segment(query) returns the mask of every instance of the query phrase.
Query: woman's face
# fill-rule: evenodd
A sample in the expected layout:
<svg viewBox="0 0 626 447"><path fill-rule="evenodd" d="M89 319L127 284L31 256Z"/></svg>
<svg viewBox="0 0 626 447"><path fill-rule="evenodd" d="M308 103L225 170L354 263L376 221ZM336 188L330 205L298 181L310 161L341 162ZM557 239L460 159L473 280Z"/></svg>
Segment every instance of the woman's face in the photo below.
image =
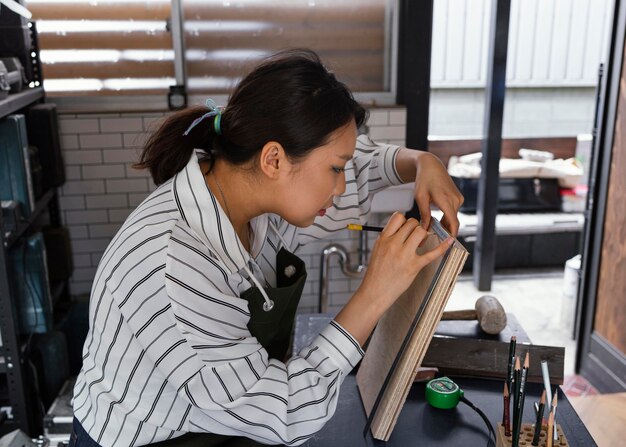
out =
<svg viewBox="0 0 626 447"><path fill-rule="evenodd" d="M326 209L332 206L334 196L343 194L346 188L344 168L346 164L353 156L356 144L357 130L354 120L333 132L327 144L314 149L303 159L295 163L289 163L290 171L283 189L284 195L280 199L280 215L290 223L299 227L306 227L311 225L316 217L324 215Z"/></svg>

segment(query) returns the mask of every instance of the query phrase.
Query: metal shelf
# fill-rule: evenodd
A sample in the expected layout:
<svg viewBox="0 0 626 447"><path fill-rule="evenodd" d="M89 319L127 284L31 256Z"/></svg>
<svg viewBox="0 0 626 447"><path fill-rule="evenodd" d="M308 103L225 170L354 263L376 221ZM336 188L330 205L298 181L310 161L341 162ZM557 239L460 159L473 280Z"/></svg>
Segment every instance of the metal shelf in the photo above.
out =
<svg viewBox="0 0 626 447"><path fill-rule="evenodd" d="M18 240L25 235L46 209L49 210L51 224L59 224L59 217L56 191L53 189L48 191L36 202L34 210L26 220L17 223L14 231L5 233L2 222L0 222L0 333L2 337L2 345L0 349L0 368L6 387L7 398L6 405L10 408L13 418L5 421L0 426L0 436L18 428L25 432L31 437L36 437L41 428L38 406L33 404L37 399L37 390L29 379L28 366L24 363L25 357L23 350L24 342L19 334L18 323L14 318L15 313L8 261L9 248ZM9 95L0 101L0 119L42 101L45 97L44 88L27 88L19 93ZM31 53L33 57L34 76L32 81L42 83L39 49L36 27L36 22L31 22L29 29L31 41Z"/></svg>
<svg viewBox="0 0 626 447"><path fill-rule="evenodd" d="M36 203L35 208L27 220L20 222L15 230L5 235L4 241L6 249L11 248L14 243L26 232L37 219L45 209L47 209L50 202L56 193L56 189L49 189Z"/></svg>
<svg viewBox="0 0 626 447"><path fill-rule="evenodd" d="M38 87L36 88L28 89L16 94L10 94L4 99L0 101L0 119L31 104L44 97L44 91L42 87Z"/></svg>

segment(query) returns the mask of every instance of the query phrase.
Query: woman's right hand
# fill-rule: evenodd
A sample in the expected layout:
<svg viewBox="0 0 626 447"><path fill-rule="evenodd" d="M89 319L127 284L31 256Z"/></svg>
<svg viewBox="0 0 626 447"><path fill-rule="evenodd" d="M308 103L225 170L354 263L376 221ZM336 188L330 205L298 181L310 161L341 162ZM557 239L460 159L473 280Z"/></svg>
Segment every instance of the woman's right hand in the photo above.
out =
<svg viewBox="0 0 626 447"><path fill-rule="evenodd" d="M444 241L432 250L421 255L417 255L417 249L427 236L427 232L416 219L411 218L407 220L402 214L396 212L391 217L374 246L365 276L359 288L350 300L338 315L335 320L354 336L361 345L366 341L377 322L384 313L411 284L421 269L429 263L442 256L454 241L451 237Z"/></svg>
<svg viewBox="0 0 626 447"><path fill-rule="evenodd" d="M443 255L453 242L453 238L446 239L434 249L422 255L417 255L417 249L428 236L427 232L414 217L407 219L400 213L395 212L391 217L374 246L365 276L360 287L365 292L373 295L384 313L389 306L409 287L421 269L425 266Z"/></svg>

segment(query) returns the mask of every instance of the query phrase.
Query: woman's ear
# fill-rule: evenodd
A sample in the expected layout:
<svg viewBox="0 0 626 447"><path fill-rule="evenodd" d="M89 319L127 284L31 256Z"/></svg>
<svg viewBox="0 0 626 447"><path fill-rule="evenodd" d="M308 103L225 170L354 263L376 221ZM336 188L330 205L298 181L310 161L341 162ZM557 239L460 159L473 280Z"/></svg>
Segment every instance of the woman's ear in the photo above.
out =
<svg viewBox="0 0 626 447"><path fill-rule="evenodd" d="M281 172L284 172L287 166L287 157L284 149L280 143L273 141L269 141L262 148L259 161L261 172L271 179L278 178Z"/></svg>

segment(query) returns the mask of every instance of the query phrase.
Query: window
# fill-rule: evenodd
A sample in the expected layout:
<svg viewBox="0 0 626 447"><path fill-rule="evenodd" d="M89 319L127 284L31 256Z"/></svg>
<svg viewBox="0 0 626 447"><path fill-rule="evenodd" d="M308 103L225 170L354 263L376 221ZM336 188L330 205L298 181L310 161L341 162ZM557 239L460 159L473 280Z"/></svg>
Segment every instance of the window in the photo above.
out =
<svg viewBox="0 0 626 447"><path fill-rule="evenodd" d="M144 94L163 93L173 82L174 77L172 39L166 28L166 21L170 13L170 0L131 1L125 0L87 1L83 0L30 0L28 4L38 28L45 90L52 94L76 95L140 93Z"/></svg>
<svg viewBox="0 0 626 447"><path fill-rule="evenodd" d="M390 8L391 0L188 0L183 2L185 22L184 27L186 69L189 94L226 93L260 59L280 49L290 47L308 47L317 51L329 67L356 92L378 92L388 90L388 61ZM51 95L165 95L170 85L174 85L174 53L171 36L167 24L171 9L169 0L29 0L28 5L38 26L45 88Z"/></svg>

